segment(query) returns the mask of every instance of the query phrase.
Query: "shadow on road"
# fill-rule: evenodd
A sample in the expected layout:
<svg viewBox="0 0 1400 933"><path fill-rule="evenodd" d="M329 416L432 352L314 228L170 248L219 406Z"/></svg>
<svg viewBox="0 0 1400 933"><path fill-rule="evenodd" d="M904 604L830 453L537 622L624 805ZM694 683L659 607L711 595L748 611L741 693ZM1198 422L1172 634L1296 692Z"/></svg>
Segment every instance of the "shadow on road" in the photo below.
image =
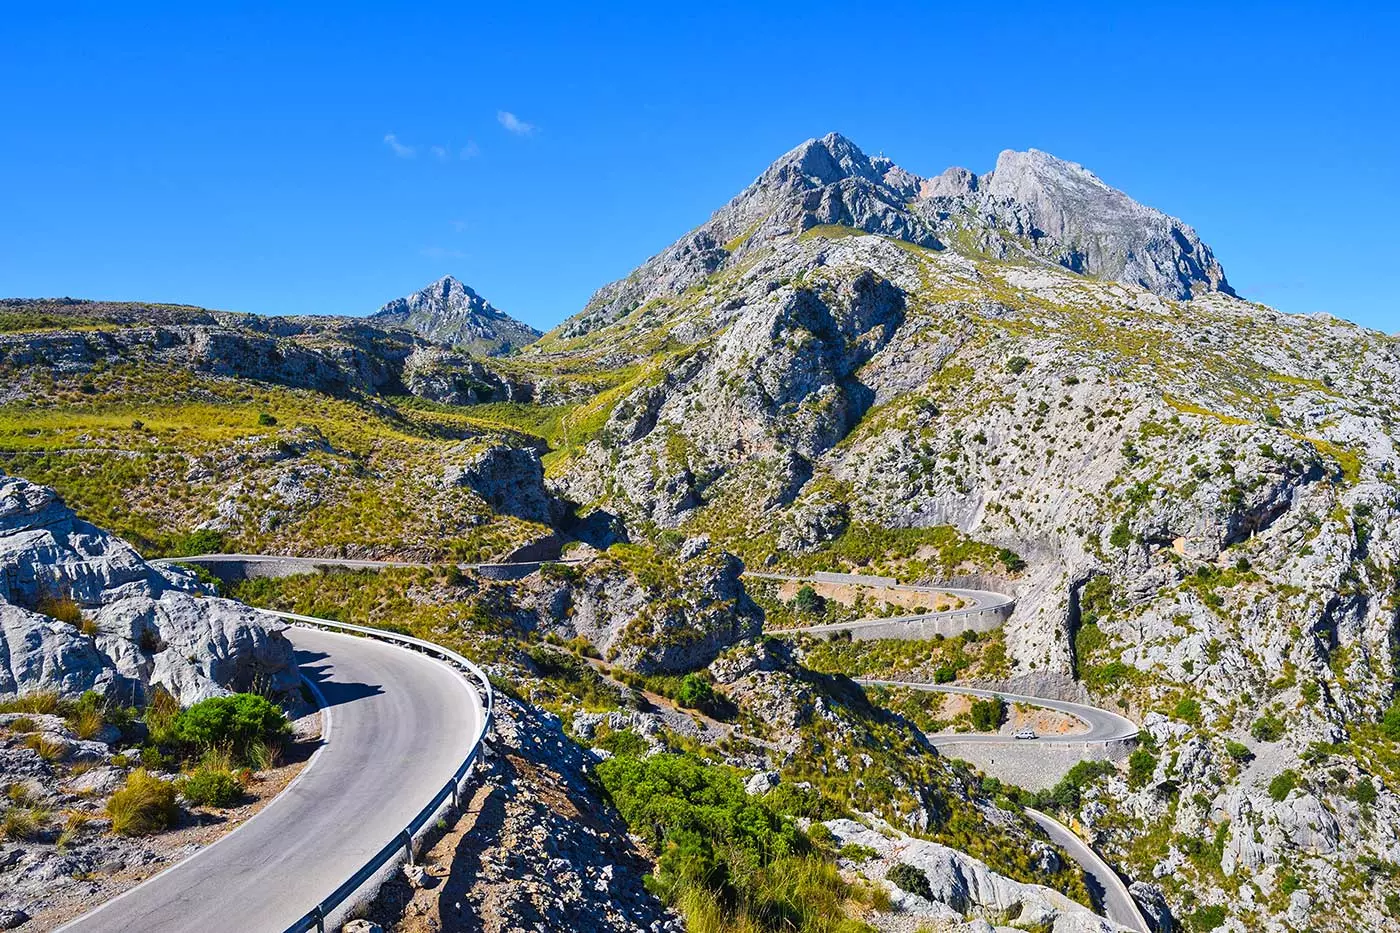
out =
<svg viewBox="0 0 1400 933"><path fill-rule="evenodd" d="M333 679L332 667L329 663L321 664L316 663L327 659L328 655L323 652L297 650L293 656L302 673L320 692L328 706L342 705L368 697L383 694L384 690L381 685L359 683Z"/></svg>

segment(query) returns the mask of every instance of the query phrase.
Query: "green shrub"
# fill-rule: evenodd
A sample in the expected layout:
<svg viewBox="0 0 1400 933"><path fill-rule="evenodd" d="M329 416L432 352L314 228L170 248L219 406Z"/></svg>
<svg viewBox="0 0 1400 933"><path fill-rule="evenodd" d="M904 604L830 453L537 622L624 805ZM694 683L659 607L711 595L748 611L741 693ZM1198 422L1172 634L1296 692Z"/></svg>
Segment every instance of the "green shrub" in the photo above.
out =
<svg viewBox="0 0 1400 933"><path fill-rule="evenodd" d="M847 843L841 847L838 853L839 857L858 863L866 862L876 857L878 853L873 848L853 843Z"/></svg>
<svg viewBox="0 0 1400 933"><path fill-rule="evenodd" d="M944 684L952 682L956 679L956 672L954 668L948 665L941 665L934 671L934 680L936 684Z"/></svg>
<svg viewBox="0 0 1400 933"><path fill-rule="evenodd" d="M172 542L169 548L171 556L190 556L213 553L221 553L226 549L227 541L223 533L216 530L202 529L189 532Z"/></svg>
<svg viewBox="0 0 1400 933"><path fill-rule="evenodd" d="M708 711L714 708L716 701L716 695L712 685L701 676L692 673L685 675L674 699L682 706L703 711Z"/></svg>
<svg viewBox="0 0 1400 933"><path fill-rule="evenodd" d="M594 746L611 752L615 755L624 755L639 756L645 753L648 747L646 742L636 731L629 729L624 729L610 732L594 741Z"/></svg>
<svg viewBox="0 0 1400 933"><path fill-rule="evenodd" d="M178 790L190 802L197 805L225 808L235 805L243 797L243 786L231 771L201 766L178 782Z"/></svg>
<svg viewBox="0 0 1400 933"><path fill-rule="evenodd" d="M1293 789L1299 786L1300 780L1298 773L1292 769L1288 769L1273 778L1268 787L1268 792L1271 798L1276 801L1283 801Z"/></svg>
<svg viewBox="0 0 1400 933"><path fill-rule="evenodd" d="M1199 701L1190 697L1184 697L1174 706L1174 713L1175 717L1191 724L1199 724L1202 717L1202 711Z"/></svg>
<svg viewBox="0 0 1400 933"><path fill-rule="evenodd" d="M118 834L130 836L146 835L158 832L172 825L178 816L176 801L176 789L173 783L156 778L144 769L136 769L128 776L126 785L109 798L106 810L112 824L112 831Z"/></svg>
<svg viewBox="0 0 1400 933"><path fill-rule="evenodd" d="M1375 803L1378 797L1378 793L1374 783L1369 777L1362 777L1356 783L1352 789L1351 795L1356 802L1364 806L1369 806Z"/></svg>
<svg viewBox="0 0 1400 933"><path fill-rule="evenodd" d="M931 887L925 872L906 863L901 862L890 868L886 875L887 879L899 888L909 893L917 895L929 900L933 898Z"/></svg>
<svg viewBox="0 0 1400 933"><path fill-rule="evenodd" d="M1014 375L1019 375L1028 367L1030 362L1026 357L1019 355L1015 355L1008 359L1006 369Z"/></svg>
<svg viewBox="0 0 1400 933"><path fill-rule="evenodd" d="M1259 741L1272 742L1278 741L1283 736L1285 727L1283 720L1272 714L1265 713L1251 725L1251 736Z"/></svg>
<svg viewBox="0 0 1400 933"><path fill-rule="evenodd" d="M1136 790L1146 785L1155 771L1157 759L1150 751L1144 748L1138 748L1129 757L1128 783L1130 788Z"/></svg>
<svg viewBox="0 0 1400 933"><path fill-rule="evenodd" d="M988 699L973 701L970 708L970 716L974 730L984 732L993 731L999 728L1006 719L1006 705L1000 696Z"/></svg>
<svg viewBox="0 0 1400 933"><path fill-rule="evenodd" d="M1209 905L1196 909L1188 918L1191 929L1200 933L1217 929L1224 924L1227 914L1226 908L1218 905Z"/></svg>
<svg viewBox="0 0 1400 933"><path fill-rule="evenodd" d="M659 857L651 886L673 904L689 890L700 889L728 904L753 903L762 886L759 871L780 859L805 853L809 845L793 822L776 811L765 798L748 796L738 772L733 768L707 764L692 755L664 754L644 758L617 756L598 763L595 774L632 830L644 838Z"/></svg>
<svg viewBox="0 0 1400 933"><path fill-rule="evenodd" d="M258 416L257 422L259 426L267 427L274 426L278 423L278 419L274 416L267 412L260 412Z"/></svg>
<svg viewBox="0 0 1400 933"><path fill-rule="evenodd" d="M1400 698L1398 696L1383 716L1381 724L1382 731L1385 736L1400 743Z"/></svg>
<svg viewBox="0 0 1400 933"><path fill-rule="evenodd" d="M797 592L793 600L793 606L797 611L810 615L820 615L824 613L826 608L826 600L821 596L809 585L803 585Z"/></svg>
<svg viewBox="0 0 1400 933"><path fill-rule="evenodd" d="M1235 740L1226 740L1225 745L1225 749L1228 755L1237 762L1245 762L1251 760L1254 756L1247 746Z"/></svg>
<svg viewBox="0 0 1400 933"><path fill-rule="evenodd" d="M270 746L279 746L290 732L290 724L277 706L259 695L243 693L230 696L211 698L197 703L180 713L174 721L170 731L174 740L192 750L203 751L215 748L226 748L239 760L253 764L250 758Z"/></svg>

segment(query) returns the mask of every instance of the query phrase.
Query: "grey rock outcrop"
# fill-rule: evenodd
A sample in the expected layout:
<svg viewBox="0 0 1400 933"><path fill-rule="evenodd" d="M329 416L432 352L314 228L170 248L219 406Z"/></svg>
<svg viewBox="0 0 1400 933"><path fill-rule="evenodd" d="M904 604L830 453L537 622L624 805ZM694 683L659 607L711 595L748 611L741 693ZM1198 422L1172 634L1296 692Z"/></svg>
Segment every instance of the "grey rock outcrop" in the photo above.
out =
<svg viewBox="0 0 1400 933"><path fill-rule="evenodd" d="M390 301L370 318L378 323L405 327L437 343L458 347L490 355L509 353L538 339L540 332L498 310L471 289L449 275L407 296Z"/></svg>
<svg viewBox="0 0 1400 933"><path fill-rule="evenodd" d="M968 929L1000 929L1006 921L1015 919L1015 929L1040 929L1063 933L1110 933L1125 929L1112 924L1053 889L1015 881L995 872L979 860L946 846L896 833L882 833L849 819L826 821L825 825L841 845L852 844L875 850L878 860L864 863L861 870L881 877L898 863L912 866L924 874L933 898L907 892L887 881L894 904L903 913L945 924L971 923Z"/></svg>
<svg viewBox="0 0 1400 933"><path fill-rule="evenodd" d="M449 485L466 486L479 495L494 511L542 523L550 523L554 506L544 484L544 472L538 451L527 447L516 447L503 444L492 444L473 453L462 463L451 466L445 471L443 479Z"/></svg>
<svg viewBox="0 0 1400 933"><path fill-rule="evenodd" d="M185 704L238 689L257 688L269 693L292 695L298 682L290 645L280 625L238 603L208 596L194 579L181 572L147 564L128 545L75 516L51 489L0 473L0 695L52 689L69 696L92 690L109 693L124 701L140 700L157 684Z"/></svg>
<svg viewBox="0 0 1400 933"><path fill-rule="evenodd" d="M560 327L563 336L576 336L617 320L653 299L677 295L776 239L824 226L846 227L933 249L954 248L1054 264L1084 275L1136 285L1166 297L1184 299L1213 292L1233 294L1214 255L1192 228L1113 189L1081 166L1036 150L1001 152L993 171L980 176L964 168L951 168L933 178L920 178L881 156L872 158L838 133L806 141L778 159L749 186L702 225L622 279L599 290L580 314Z"/></svg>

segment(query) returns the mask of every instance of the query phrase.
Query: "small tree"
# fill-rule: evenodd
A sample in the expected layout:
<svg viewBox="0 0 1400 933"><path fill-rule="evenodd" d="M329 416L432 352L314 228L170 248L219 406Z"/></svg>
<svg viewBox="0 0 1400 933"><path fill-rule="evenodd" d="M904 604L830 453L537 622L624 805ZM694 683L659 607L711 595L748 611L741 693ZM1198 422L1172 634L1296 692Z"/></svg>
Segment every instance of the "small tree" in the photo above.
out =
<svg viewBox="0 0 1400 933"><path fill-rule="evenodd" d="M1259 741L1272 742L1278 741L1284 734L1284 723L1279 717L1265 713L1251 725L1251 736Z"/></svg>
<svg viewBox="0 0 1400 933"><path fill-rule="evenodd" d="M1006 708L1005 703L1000 696L984 700L976 700L971 704L970 715L974 729L981 731L994 731L1004 722L1006 715Z"/></svg>
<svg viewBox="0 0 1400 933"><path fill-rule="evenodd" d="M1157 759L1151 752L1144 748L1138 748L1129 757L1128 783L1130 788L1136 790L1146 785L1155 771Z"/></svg>
<svg viewBox="0 0 1400 933"><path fill-rule="evenodd" d="M826 600L821 596L809 585L803 585L797 592L793 601L794 608L801 613L812 615L821 615L826 609Z"/></svg>
<svg viewBox="0 0 1400 933"><path fill-rule="evenodd" d="M705 711L712 709L715 703L716 695L712 685L706 680L698 675L692 673L685 675L676 696L677 703L685 707Z"/></svg>

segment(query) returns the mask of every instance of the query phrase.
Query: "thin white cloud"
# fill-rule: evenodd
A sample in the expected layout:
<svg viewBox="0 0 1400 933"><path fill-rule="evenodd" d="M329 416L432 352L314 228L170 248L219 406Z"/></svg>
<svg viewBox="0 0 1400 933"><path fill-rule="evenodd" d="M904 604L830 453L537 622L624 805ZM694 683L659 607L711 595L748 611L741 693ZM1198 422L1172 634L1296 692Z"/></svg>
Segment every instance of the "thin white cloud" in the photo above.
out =
<svg viewBox="0 0 1400 933"><path fill-rule="evenodd" d="M469 140L465 146L459 151L459 158L463 160L468 160L476 157L481 152L475 140Z"/></svg>
<svg viewBox="0 0 1400 933"><path fill-rule="evenodd" d="M401 158L412 158L416 156L417 152L416 147L403 144L398 139L396 134L391 133L384 136L384 142L392 151L397 156Z"/></svg>
<svg viewBox="0 0 1400 933"><path fill-rule="evenodd" d="M432 155L439 161L446 162L449 158L449 154L447 148L441 145L432 145L429 150Z"/></svg>
<svg viewBox="0 0 1400 933"><path fill-rule="evenodd" d="M512 134L523 136L531 135L536 129L535 125L522 120L513 113L508 111L498 111L497 117L499 124Z"/></svg>

